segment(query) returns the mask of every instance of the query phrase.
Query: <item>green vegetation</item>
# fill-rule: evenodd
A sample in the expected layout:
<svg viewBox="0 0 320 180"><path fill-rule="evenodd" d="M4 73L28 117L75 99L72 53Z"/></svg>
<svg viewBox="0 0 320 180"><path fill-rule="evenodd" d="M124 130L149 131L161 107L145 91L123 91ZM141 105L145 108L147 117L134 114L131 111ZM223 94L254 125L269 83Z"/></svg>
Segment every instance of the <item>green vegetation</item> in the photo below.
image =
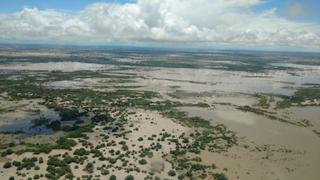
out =
<svg viewBox="0 0 320 180"><path fill-rule="evenodd" d="M94 172L94 167L93 163L87 163L87 164L84 169L84 171L85 171L91 174L92 173Z"/></svg>
<svg viewBox="0 0 320 180"><path fill-rule="evenodd" d="M215 180L227 180L227 177L222 173L216 173L212 176L214 176Z"/></svg>
<svg viewBox="0 0 320 180"><path fill-rule="evenodd" d="M132 175L128 175L125 179L126 180L134 180L134 177Z"/></svg>
<svg viewBox="0 0 320 180"><path fill-rule="evenodd" d="M50 121L44 118L40 118L33 121L34 127L45 125L55 131L60 131L61 135L56 141L37 143L22 143L19 148L13 150L6 147L1 151L4 157L13 153L20 154L27 152L33 152L34 154L49 153L54 149L63 149L67 152L77 145L81 146L73 151L72 155L67 154L51 156L47 160L31 158L18 162L9 162L11 166L15 166L19 169L40 169L42 163L47 163L45 178L50 179L74 179L71 166L89 173L81 178L91 179L95 171L101 172L101 176L106 176L118 169L123 169L129 174L130 172L147 173L149 177L155 178L154 172L142 170L148 162L147 158L152 158L155 153L160 153L163 147L163 143L168 143L174 145L175 149L168 154L162 154L164 158L172 164L173 170L167 172L169 176L181 178L183 177L194 178L207 176L208 170L214 168L201 164L200 158L191 160L186 158L187 153L197 154L202 151L221 152L225 151L237 142L236 136L223 125L213 125L203 118L189 116L185 113L178 111L177 108L182 106L211 107L205 103L184 103L166 100L155 102L151 99L160 98L159 93L149 91L135 90L128 88L123 88L107 91L97 91L89 89L52 89L43 85L49 82L59 80L71 80L82 77L112 77L103 73L80 71L81 72L42 73L46 78L39 78L26 76L19 80L10 80L0 77L0 92L7 92L10 100L35 99L42 99L41 105L57 112L62 120ZM140 146L138 151L133 151L126 141L132 131L126 127L134 128L135 124L128 124L128 112L129 108L140 108L159 112L164 116L171 118L185 126L193 127L195 133L189 136L184 134L179 137L174 136L165 131L148 137L139 137L137 142L151 141L148 147ZM96 145L89 141L92 137L90 133L101 130L99 137L103 140ZM100 168L96 161L103 161L104 166ZM131 78L120 76L118 80L128 80ZM134 158L137 163L131 163L128 158ZM126 179L134 179L133 175L128 175ZM37 175L32 175L36 179L42 178ZM117 179L112 174L109 179ZM169 154L173 159L166 159ZM133 131L138 130L136 126ZM105 152L110 154L104 156Z"/></svg>
<svg viewBox="0 0 320 180"><path fill-rule="evenodd" d="M288 120L287 120L283 118L277 117L274 113L264 110L260 110L262 109L255 108L248 106L240 106L236 108L242 111L254 113L258 115L264 116L272 120L274 120L289 124L299 126L304 126L300 123L295 122Z"/></svg>
<svg viewBox="0 0 320 180"><path fill-rule="evenodd" d="M47 171L48 173L44 176L49 179L58 179L63 176L69 175L73 176L70 167L67 162L64 161L59 159L58 157L54 156L49 156L49 158L47 162L48 168L47 166Z"/></svg>
<svg viewBox="0 0 320 180"><path fill-rule="evenodd" d="M21 162L17 161L13 161L12 165L13 164L16 168L17 166L17 170L20 170L25 169L30 170L32 168L38 169L40 167L36 166L36 162L38 161L38 158L34 157L30 158L24 158Z"/></svg>
<svg viewBox="0 0 320 180"><path fill-rule="evenodd" d="M61 121L72 121L76 120L80 117L86 115L86 112L81 112L81 113L76 109L71 109L61 108L57 108L54 110L58 111L61 118Z"/></svg>
<svg viewBox="0 0 320 180"><path fill-rule="evenodd" d="M270 103L274 101L274 97L272 95L264 94L255 94L254 97L258 98L258 101L257 106L258 106L264 109L269 109L270 105L271 107Z"/></svg>
<svg viewBox="0 0 320 180"><path fill-rule="evenodd" d="M293 102L302 102L306 99L312 100L315 99L320 99L320 87L310 87L308 88L302 88L298 89L290 99Z"/></svg>
<svg viewBox="0 0 320 180"><path fill-rule="evenodd" d="M20 154L27 152L32 152L35 154L46 153L46 154L50 153L53 149L70 149L77 144L74 140L68 139L64 137L60 137L56 142L56 144L48 143L41 144L37 143L37 144L24 143L25 149L20 149L16 151L14 151L11 149L7 149L7 150L2 152L1 155L4 157L13 153Z"/></svg>
<svg viewBox="0 0 320 180"><path fill-rule="evenodd" d="M66 137L69 138L87 138L87 135L84 133L91 132L92 132L92 128L95 126L92 124L88 124L90 125L82 126L78 126L76 125L72 127L68 128L65 129L66 132L67 130Z"/></svg>
<svg viewBox="0 0 320 180"><path fill-rule="evenodd" d="M10 135L11 134L12 135L23 134L24 132L20 130L18 131L4 131L0 132L0 134L5 134Z"/></svg>
<svg viewBox="0 0 320 180"><path fill-rule="evenodd" d="M300 88L291 96L280 96L283 100L278 102L277 104L277 108L287 108L292 106L295 104L299 105L300 106L319 106L320 104L320 87L318 86L315 86L311 87Z"/></svg>
<svg viewBox="0 0 320 180"><path fill-rule="evenodd" d="M320 131L314 130L313 131L316 135L320 137Z"/></svg>
<svg viewBox="0 0 320 180"><path fill-rule="evenodd" d="M11 162L6 162L5 164L4 162L3 168L7 169L12 167L12 166Z"/></svg>
<svg viewBox="0 0 320 180"><path fill-rule="evenodd" d="M144 159L140 159L139 162L139 164L143 165L147 164L147 161Z"/></svg>
<svg viewBox="0 0 320 180"><path fill-rule="evenodd" d="M168 173L169 176L176 176L176 172L173 170L169 170Z"/></svg>
<svg viewBox="0 0 320 180"><path fill-rule="evenodd" d="M89 155L90 153L91 152L86 150L83 148L79 148L81 149L77 149L74 151L74 155L83 156Z"/></svg>
<svg viewBox="0 0 320 180"><path fill-rule="evenodd" d="M52 129L53 131L57 131L61 129L61 124L60 120L56 120L54 121L53 121L48 124L47 123L47 127Z"/></svg>
<svg viewBox="0 0 320 180"><path fill-rule="evenodd" d="M44 117L39 117L41 118L35 119L31 121L33 125L32 127L36 127L44 125L45 125L50 121L48 119Z"/></svg>
<svg viewBox="0 0 320 180"><path fill-rule="evenodd" d="M109 179L110 180L116 180L117 179L115 175L111 175Z"/></svg>
<svg viewBox="0 0 320 180"><path fill-rule="evenodd" d="M68 139L64 137L62 137L57 140L57 144L56 148L59 149L70 149L76 145L77 144L74 140Z"/></svg>

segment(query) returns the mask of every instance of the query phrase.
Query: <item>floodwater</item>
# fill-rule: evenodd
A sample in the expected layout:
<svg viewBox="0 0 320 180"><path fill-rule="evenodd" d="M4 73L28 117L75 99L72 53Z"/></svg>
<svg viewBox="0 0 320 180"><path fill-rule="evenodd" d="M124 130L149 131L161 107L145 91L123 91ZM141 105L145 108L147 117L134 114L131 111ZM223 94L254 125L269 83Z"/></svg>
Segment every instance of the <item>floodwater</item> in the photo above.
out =
<svg viewBox="0 0 320 180"><path fill-rule="evenodd" d="M0 70L19 70L40 71L63 71L68 72L72 71L89 70L95 71L100 70L111 69L115 67L116 66L110 65L106 65L90 63L72 62L48 62L44 63L17 63L3 64L0 66Z"/></svg>
<svg viewBox="0 0 320 180"><path fill-rule="evenodd" d="M278 177L280 179L297 180L303 177L307 179L316 179L316 177L320 177L320 173L317 169L320 161L320 157L319 153L320 147L320 138L309 129L271 120L267 118L248 112L242 112L230 106L222 106L219 105L212 109L190 107L181 107L179 110L186 112L191 116L198 116L206 119L215 124L221 123L226 125L228 128L236 133L239 138L244 137L239 142L249 145L252 149L242 149L238 147L232 150L224 156L220 155L214 155L209 153L205 153L203 159L211 159L224 167L228 168L230 172L230 176L236 178L239 174L247 179L274 179L274 177ZM262 160L258 153L251 151L257 146L261 146L262 145L268 145L276 150L272 150L273 158ZM279 153L276 149L287 149L289 153L284 153L280 150ZM287 168L293 169L295 171L289 173L287 172ZM250 171L252 175L249 175L243 172ZM267 175L269 172L269 176L264 176L263 174ZM235 156L238 158L230 158ZM238 174L232 174L236 172ZM258 174L253 175L258 172Z"/></svg>
<svg viewBox="0 0 320 180"><path fill-rule="evenodd" d="M106 86L106 84L102 82L107 80L108 79L96 78L84 78L80 79L70 80L54 81L44 84L48 87L55 89L75 89L88 88L92 88L92 89L96 87Z"/></svg>
<svg viewBox="0 0 320 180"><path fill-rule="evenodd" d="M318 106L310 106L308 107L292 107L286 110L290 115L292 118L299 119L305 119L311 121L312 125L317 129L320 129L320 107Z"/></svg>
<svg viewBox="0 0 320 180"><path fill-rule="evenodd" d="M180 87L175 90L181 90L195 92L216 91L232 93L248 93L252 94L257 93L269 93L287 95L292 95L297 88L303 86L306 84L316 84L320 82L320 72L318 66L296 65L300 68L306 68L299 71L290 72L277 70L272 70L263 72L255 73L239 71L232 71L208 69L169 68L135 67L135 69L114 71L113 73L122 72L129 73L133 73L137 75L134 83L124 83L120 85L143 86L143 90L151 90L163 92L172 92L171 86L179 85ZM47 63L14 63L4 64L0 66L0 70L21 70L36 71L71 71L90 70L94 71L115 69L120 68L117 66L91 63L73 62L49 62ZM52 82L52 87L63 88L77 88L83 84L87 84L89 86L104 86L103 82L98 83L92 80L88 83L79 81L70 81ZM273 63L274 66L291 66L291 64L285 64Z"/></svg>
<svg viewBox="0 0 320 180"><path fill-rule="evenodd" d="M47 111L49 112L43 112L39 114L33 115L27 115L24 117L12 120L7 120L7 123L2 123L2 125L0 127L0 132L16 132L21 131L25 133L26 134L52 134L53 132L52 130L44 125L33 127L33 125L32 121L36 119L43 118L45 118L49 120L49 122L52 121L58 120L61 118L60 117L56 112L52 111Z"/></svg>
<svg viewBox="0 0 320 180"><path fill-rule="evenodd" d="M151 90L157 89L164 92L170 90L170 86L177 85L181 86L179 90L191 91L194 92L215 91L243 93L269 93L287 95L292 95L296 88L303 86L306 83L320 83L320 71L315 72L311 71L295 72L300 74L298 76L285 71L270 71L262 73L257 73L229 71L220 70L204 69L167 68L145 68L141 69L128 71L136 73L145 78L140 78L136 79L137 83L136 85L140 85L145 86L146 89Z"/></svg>
<svg viewBox="0 0 320 180"><path fill-rule="evenodd" d="M204 161L209 163L211 161L221 166L230 169L225 173L232 179L236 179L238 175L242 179L269 179L296 180L300 179L317 180L320 176L319 168L320 162L320 137L311 130L320 130L320 107L293 107L283 110L277 110L277 114L288 116L290 120L295 121L309 120L313 126L309 127L301 127L273 120L253 113L240 111L235 106L253 105L258 102L252 95L258 93L268 93L286 95L291 95L300 87L307 86L304 84L320 84L320 66L299 65L290 63L276 63L271 66L297 68L293 71L273 70L257 73L207 69L165 68L143 67L132 67L128 70L118 70L108 73L129 73L136 74L133 82L118 83L119 86L140 86L136 89L159 92L163 96L161 100L168 98L168 93L175 93L184 92L192 94L179 100L185 102L205 102L211 104L212 108L186 107L180 107L179 110L186 112L191 116L198 116L208 120L213 124L221 123L226 125L228 129L234 131L239 138L240 145L233 148L225 154L213 154L206 152L202 154ZM88 63L72 62L52 62L50 63L26 63L1 65L0 70L56 71L99 70L105 70L115 68L115 66ZM41 117L45 117L51 120L59 119L58 115L52 112L46 112L36 115L22 116L6 124L0 124L0 131L23 131L29 134L40 133L52 133L44 126L32 128L32 120ZM82 88L92 88L103 87L108 88L108 83L100 79L87 78L68 81L60 81L50 82L44 85L51 88L65 88L69 89ZM266 146L272 148L265 151L256 151L260 146ZM125 58L117 60L124 62L131 61ZM266 153L271 153L270 158L264 158ZM243 145L249 146L243 149ZM226 103L231 105L221 105Z"/></svg>
<svg viewBox="0 0 320 180"><path fill-rule="evenodd" d="M50 121L59 120L60 118L58 113L39 104L44 101L40 99L36 99L28 100L24 99L19 101L10 101L1 99L0 104L1 108L3 111L0 115L0 132L14 132L21 131L26 132L24 133L28 135L35 134L51 134L52 130L48 128L44 125L36 127L32 127L33 125L32 121L36 119L42 118L46 118Z"/></svg>

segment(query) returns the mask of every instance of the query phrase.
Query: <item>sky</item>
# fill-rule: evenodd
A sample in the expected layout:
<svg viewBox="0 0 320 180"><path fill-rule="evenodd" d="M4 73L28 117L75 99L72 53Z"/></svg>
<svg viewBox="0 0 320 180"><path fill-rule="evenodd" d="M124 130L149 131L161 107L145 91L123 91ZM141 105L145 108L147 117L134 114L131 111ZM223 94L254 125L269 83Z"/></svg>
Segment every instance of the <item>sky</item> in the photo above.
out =
<svg viewBox="0 0 320 180"><path fill-rule="evenodd" d="M123 44L128 45L158 45L167 46L227 48L234 49L287 50L320 51L320 0L314 0L0 0L0 42L13 43L47 43L68 44L101 45Z"/></svg>

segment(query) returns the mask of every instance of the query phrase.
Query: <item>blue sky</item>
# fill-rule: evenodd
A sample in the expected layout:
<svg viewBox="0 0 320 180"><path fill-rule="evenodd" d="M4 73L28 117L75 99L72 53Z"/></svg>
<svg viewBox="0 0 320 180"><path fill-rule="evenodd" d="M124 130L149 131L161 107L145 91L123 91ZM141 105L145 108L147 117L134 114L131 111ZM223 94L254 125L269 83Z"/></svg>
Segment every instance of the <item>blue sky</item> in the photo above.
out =
<svg viewBox="0 0 320 180"><path fill-rule="evenodd" d="M0 12L10 13L11 12L20 11L22 8L27 7L35 7L41 9L53 9L71 11L77 11L82 9L88 5L93 3L102 2L111 2L122 3L131 2L127 0L0 0Z"/></svg>
<svg viewBox="0 0 320 180"><path fill-rule="evenodd" d="M196 44L204 44L208 46L222 46L234 48L243 47L247 48L290 49L308 49L320 51L320 0L0 0L0 42L37 42L101 44L113 42L122 43L164 43Z"/></svg>
<svg viewBox="0 0 320 180"><path fill-rule="evenodd" d="M306 11L305 14L301 14L300 16L294 17L293 18L297 20L307 21L311 21L320 22L320 1L318 0L268 0L266 2L254 7L255 12L256 11L261 11L267 9L273 8L277 8L277 13L278 15L286 17L286 11L287 13L289 7L293 5L299 5L303 6Z"/></svg>

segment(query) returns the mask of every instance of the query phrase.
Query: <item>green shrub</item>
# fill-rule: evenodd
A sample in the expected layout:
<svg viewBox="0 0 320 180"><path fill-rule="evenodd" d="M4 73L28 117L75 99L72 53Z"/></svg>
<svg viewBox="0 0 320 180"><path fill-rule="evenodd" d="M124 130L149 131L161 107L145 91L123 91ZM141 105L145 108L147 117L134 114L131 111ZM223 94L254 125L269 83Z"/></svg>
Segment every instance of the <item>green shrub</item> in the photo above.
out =
<svg viewBox="0 0 320 180"><path fill-rule="evenodd" d="M116 180L117 179L115 175L111 175L109 179L110 180Z"/></svg>
<svg viewBox="0 0 320 180"><path fill-rule="evenodd" d="M102 175L108 175L110 173L109 170L105 169L102 169L101 172Z"/></svg>
<svg viewBox="0 0 320 180"><path fill-rule="evenodd" d="M176 174L177 173L173 170L169 170L168 173L169 176L175 176Z"/></svg>
<svg viewBox="0 0 320 180"><path fill-rule="evenodd" d="M45 175L47 179L58 179L63 176L68 174L72 174L70 167L64 160L60 160L58 157L54 156L49 156L49 158L47 162L48 167L47 168L47 172L49 172Z"/></svg>
<svg viewBox="0 0 320 180"><path fill-rule="evenodd" d="M81 149L77 149L74 151L74 155L83 156L88 155L91 153L83 148L79 148Z"/></svg>
<svg viewBox="0 0 320 180"><path fill-rule="evenodd" d="M13 161L12 165L13 163L13 166L17 167L21 166L21 162L17 161Z"/></svg>
<svg viewBox="0 0 320 180"><path fill-rule="evenodd" d="M57 120L50 122L47 126L47 127L52 129L53 131L57 131L61 129L61 122L58 120Z"/></svg>
<svg viewBox="0 0 320 180"><path fill-rule="evenodd" d="M221 173L217 173L213 174L213 175L215 179L216 180L227 180L227 176L226 178L225 174Z"/></svg>
<svg viewBox="0 0 320 180"><path fill-rule="evenodd" d="M125 179L126 180L134 180L134 177L132 175L128 175Z"/></svg>
<svg viewBox="0 0 320 180"><path fill-rule="evenodd" d="M60 149L70 149L76 145L77 144L76 141L70 139L64 138L66 137L62 137L58 139L57 142L57 148Z"/></svg>
<svg viewBox="0 0 320 180"><path fill-rule="evenodd" d="M11 162L6 162L3 166L3 168L7 169L12 167L12 166Z"/></svg>
<svg viewBox="0 0 320 180"><path fill-rule="evenodd" d="M147 164L147 161L145 159L141 159L140 161L139 159L139 164L143 165Z"/></svg>
<svg viewBox="0 0 320 180"><path fill-rule="evenodd" d="M89 173L93 173L94 171L94 167L93 163L89 163L85 166L84 171L85 171Z"/></svg>

